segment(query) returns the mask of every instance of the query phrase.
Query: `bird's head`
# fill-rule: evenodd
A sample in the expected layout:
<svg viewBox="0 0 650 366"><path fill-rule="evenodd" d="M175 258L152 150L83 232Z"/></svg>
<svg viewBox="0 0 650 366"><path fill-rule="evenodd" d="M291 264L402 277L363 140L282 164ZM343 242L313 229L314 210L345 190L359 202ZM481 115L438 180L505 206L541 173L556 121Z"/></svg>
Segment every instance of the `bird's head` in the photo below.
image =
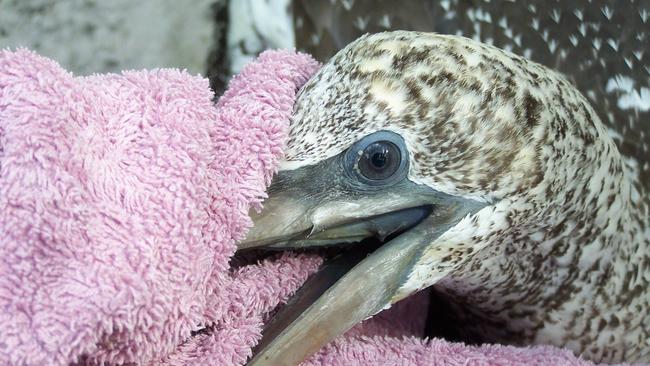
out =
<svg viewBox="0 0 650 366"><path fill-rule="evenodd" d="M557 204L567 197L558 197L548 190L594 175L598 151L613 147L599 141L605 133L582 96L557 73L515 55L461 37L402 31L363 36L339 52L301 89L295 105L284 161L271 185L262 212L253 214L254 226L239 248L268 247L283 249L327 246L342 243L355 243L370 237L378 238L383 244L347 271L271 342L272 351L257 355L266 362L298 362L332 338L397 301L440 280L485 247L495 243L514 225L534 225L539 216L517 214L532 208Z"/></svg>

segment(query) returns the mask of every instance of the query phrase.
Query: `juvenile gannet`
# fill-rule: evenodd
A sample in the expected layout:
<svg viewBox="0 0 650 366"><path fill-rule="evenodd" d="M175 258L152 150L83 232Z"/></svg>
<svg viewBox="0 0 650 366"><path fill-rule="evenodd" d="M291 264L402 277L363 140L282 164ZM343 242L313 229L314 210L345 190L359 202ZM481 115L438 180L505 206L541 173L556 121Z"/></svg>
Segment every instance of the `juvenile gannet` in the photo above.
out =
<svg viewBox="0 0 650 366"><path fill-rule="evenodd" d="M339 279L262 349L252 364L295 365L348 328L413 293L431 285L451 303L449 315L465 340L519 345L548 344L565 347L595 362L650 361L650 254L649 197L642 194L607 131L584 97L560 74L517 55L458 36L398 31L362 36L335 55L300 91L292 118L285 159L271 185L263 211L253 215L255 225L239 247L316 247L377 237L385 242Z"/></svg>

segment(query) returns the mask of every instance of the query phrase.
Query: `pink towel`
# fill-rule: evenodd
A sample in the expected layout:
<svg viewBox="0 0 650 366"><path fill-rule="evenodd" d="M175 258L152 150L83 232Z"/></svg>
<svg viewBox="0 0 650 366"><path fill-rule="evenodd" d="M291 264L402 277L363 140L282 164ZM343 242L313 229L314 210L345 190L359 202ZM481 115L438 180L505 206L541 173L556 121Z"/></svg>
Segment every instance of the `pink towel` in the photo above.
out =
<svg viewBox="0 0 650 366"><path fill-rule="evenodd" d="M25 50L0 52L0 308L0 365L37 365L98 364L243 365L258 339L268 312L287 299L322 262L317 256L287 254L236 269L228 268L235 241L242 238L251 223L247 215L250 207L259 207L279 157L297 90L319 66L308 56L291 52L265 52L236 78L215 107L207 80L176 70L157 70L74 78L54 62ZM496 346L471 347L421 338L424 322L422 309L427 299L420 294L358 326L306 362L310 365L470 365L591 364L552 347L520 348Z"/></svg>

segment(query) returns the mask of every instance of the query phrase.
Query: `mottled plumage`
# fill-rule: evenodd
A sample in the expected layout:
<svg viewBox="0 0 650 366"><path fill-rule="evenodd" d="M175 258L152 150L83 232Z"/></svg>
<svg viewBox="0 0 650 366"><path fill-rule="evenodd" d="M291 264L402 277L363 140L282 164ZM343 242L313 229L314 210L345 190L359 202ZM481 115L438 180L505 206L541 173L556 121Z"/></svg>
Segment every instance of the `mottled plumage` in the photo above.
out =
<svg viewBox="0 0 650 366"><path fill-rule="evenodd" d="M510 51L563 73L588 99L614 139L619 149L639 174L646 190L650 190L650 134L647 129L650 117L650 0L588 0L566 1L556 0L531 2L504 0L418 0L402 1L380 0L296 0L293 9L296 46L325 61L346 45L363 34L391 30L408 30L460 35Z"/></svg>
<svg viewBox="0 0 650 366"><path fill-rule="evenodd" d="M522 57L463 37L412 32L391 32L361 37L338 53L301 89L292 122L283 171L311 165L340 153L362 137L379 130L393 131L403 137L410 153L409 179L444 193L486 202L488 206L458 223L423 251L408 279L401 284L396 298L432 284L453 303L453 320L466 340L517 344L551 344L567 347L594 361L650 361L650 256L649 197L642 193L638 178L624 161L602 122L587 101L562 75ZM431 276L452 271L447 277Z"/></svg>

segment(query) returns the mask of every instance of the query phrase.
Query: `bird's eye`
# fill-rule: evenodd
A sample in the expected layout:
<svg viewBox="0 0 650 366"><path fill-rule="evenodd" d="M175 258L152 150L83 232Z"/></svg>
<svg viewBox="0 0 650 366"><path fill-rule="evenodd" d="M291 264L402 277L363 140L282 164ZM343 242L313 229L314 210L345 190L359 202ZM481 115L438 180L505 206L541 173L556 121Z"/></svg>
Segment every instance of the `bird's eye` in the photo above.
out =
<svg viewBox="0 0 650 366"><path fill-rule="evenodd" d="M358 162L358 169L361 174L368 179L373 180L383 180L389 178L400 168L401 156L399 148L393 143L386 141L378 141L367 146L362 152Z"/></svg>

